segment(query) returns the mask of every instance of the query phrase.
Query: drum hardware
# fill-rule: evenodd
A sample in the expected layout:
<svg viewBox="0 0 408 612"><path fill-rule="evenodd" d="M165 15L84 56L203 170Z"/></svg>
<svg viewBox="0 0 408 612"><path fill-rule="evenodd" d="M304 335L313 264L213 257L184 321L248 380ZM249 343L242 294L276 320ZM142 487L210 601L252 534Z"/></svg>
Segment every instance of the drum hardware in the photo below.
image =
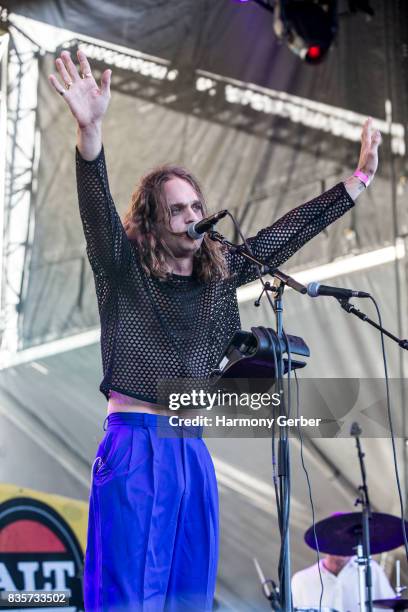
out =
<svg viewBox="0 0 408 612"><path fill-rule="evenodd" d="M276 612L283 612L280 604L279 589L275 582L271 579L266 579L257 558L253 558L253 560L262 588L264 596L269 600L272 609Z"/></svg>
<svg viewBox="0 0 408 612"><path fill-rule="evenodd" d="M408 609L408 599L404 599L401 597L402 593L406 588L406 586L401 586L400 581L400 560L396 560L396 585L395 590L397 594L396 598L377 600L373 601L373 605L379 608L387 609L400 610Z"/></svg>
<svg viewBox="0 0 408 612"><path fill-rule="evenodd" d="M351 513L336 513L329 517L320 521L315 524L317 539L320 552L340 556L354 556L362 532L361 515L358 511ZM404 543L400 518L386 513L372 512L370 520L371 532L370 538L371 542L371 554L377 554L389 551L399 547ZM306 531L304 538L307 545L316 551L313 526ZM408 529L408 522L406 523Z"/></svg>
<svg viewBox="0 0 408 612"><path fill-rule="evenodd" d="M386 599L378 600L374 600L373 605L377 608L383 609L402 610L408 609L408 599L404 599L397 597L395 598Z"/></svg>

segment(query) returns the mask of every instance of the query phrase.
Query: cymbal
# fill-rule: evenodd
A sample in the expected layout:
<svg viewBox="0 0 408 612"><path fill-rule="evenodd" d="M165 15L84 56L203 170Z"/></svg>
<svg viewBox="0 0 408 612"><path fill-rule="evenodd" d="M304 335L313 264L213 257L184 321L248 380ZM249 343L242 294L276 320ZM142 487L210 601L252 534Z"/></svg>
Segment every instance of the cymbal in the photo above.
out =
<svg viewBox="0 0 408 612"><path fill-rule="evenodd" d="M382 599L376 600L372 602L375 607L384 609L403 610L408 609L408 599L403 599L398 597L396 598L386 599Z"/></svg>
<svg viewBox="0 0 408 612"><path fill-rule="evenodd" d="M315 524L317 540L320 552L342 556L352 556L356 554L356 546L362 542L362 515L358 512L352 513L337 513ZM384 513L372 513L369 523L370 533L370 547L371 555L391 550L403 544L403 538L401 518ZM304 538L307 545L316 550L313 526L306 531ZM408 533L408 522L404 523Z"/></svg>

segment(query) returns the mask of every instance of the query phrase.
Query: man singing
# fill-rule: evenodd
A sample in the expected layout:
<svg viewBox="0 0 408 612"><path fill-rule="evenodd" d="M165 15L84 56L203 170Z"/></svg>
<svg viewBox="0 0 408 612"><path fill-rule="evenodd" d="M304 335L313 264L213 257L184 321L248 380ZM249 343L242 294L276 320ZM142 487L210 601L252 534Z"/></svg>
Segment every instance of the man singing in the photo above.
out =
<svg viewBox="0 0 408 612"><path fill-rule="evenodd" d="M142 178L122 224L110 194L102 144L102 121L109 104L111 71L106 69L98 87L84 52L78 51L79 71L66 50L55 62L59 76L50 75L50 84L62 96L77 122L77 175L79 203L89 260L93 270L101 324L103 378L100 388L108 400L108 428L98 450L93 468L83 592L87 611L210 611L213 603L218 553L218 497L214 468L204 441L198 436L166 436L170 419L158 406L157 385L161 379L206 378L232 334L240 328L236 288L257 278L257 270L237 254L226 253L206 236L193 240L185 233L188 225L208 215L200 185L188 170L175 166L159 167ZM254 254L276 268L294 254L299 248L351 208L376 173L381 136L367 120L363 128L361 151L356 173L313 200L293 210L249 240Z"/></svg>

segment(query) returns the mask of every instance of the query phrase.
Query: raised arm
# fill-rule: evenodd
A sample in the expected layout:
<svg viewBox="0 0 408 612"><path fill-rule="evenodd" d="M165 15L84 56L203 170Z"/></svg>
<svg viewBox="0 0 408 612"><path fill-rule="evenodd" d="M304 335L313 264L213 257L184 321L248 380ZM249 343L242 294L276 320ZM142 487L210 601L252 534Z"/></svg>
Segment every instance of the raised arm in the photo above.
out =
<svg viewBox="0 0 408 612"><path fill-rule="evenodd" d="M77 123L77 148L76 163L79 206L87 247L88 258L95 273L101 273L114 278L125 269L129 260L130 245L110 193L102 143L102 121L109 104L111 70L105 70L102 76L100 88L96 83L86 56L82 51L78 51L79 73L69 53L65 50L55 62L60 78L50 74L49 80L54 89L62 96Z"/></svg>
<svg viewBox="0 0 408 612"><path fill-rule="evenodd" d="M290 211L271 226L262 230L255 236L248 241L255 256L266 261L270 266L277 267L288 259L306 243L355 205L354 202L373 179L378 166L378 147L381 142L381 136L379 131L372 128L372 120L368 119L363 126L362 135L362 142L357 170L362 173L363 180L355 176L350 177L312 200ZM230 271L236 275L237 287L256 279L258 275L255 267L237 254L228 254L228 262Z"/></svg>
<svg viewBox="0 0 408 612"><path fill-rule="evenodd" d="M374 130L372 124L372 118L368 118L364 124L361 135L361 146L359 159L356 170L357 174L362 172L363 180L354 175L346 179L344 182L346 189L352 199L355 200L369 185L372 181L378 168L378 148L381 143L381 134L379 130Z"/></svg>

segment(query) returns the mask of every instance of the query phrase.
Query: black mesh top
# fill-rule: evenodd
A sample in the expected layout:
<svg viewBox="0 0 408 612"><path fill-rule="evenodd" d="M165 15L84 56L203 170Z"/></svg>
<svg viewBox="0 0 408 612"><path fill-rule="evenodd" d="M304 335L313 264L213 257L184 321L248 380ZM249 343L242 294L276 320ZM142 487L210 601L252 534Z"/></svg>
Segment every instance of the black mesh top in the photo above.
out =
<svg viewBox="0 0 408 612"><path fill-rule="evenodd" d="M161 280L147 275L141 267L137 246L127 238L110 193L103 149L98 157L90 162L84 160L77 151L76 165L79 205L87 246L87 253L94 275L101 325L101 346L103 369L103 379L99 389L109 398L109 389L143 400L157 403L157 382L161 379L188 378L206 378L214 367L229 339L241 327L236 292L237 287L257 279L256 268L237 254L226 254L231 276L227 279L204 284L193 277L172 275L169 280ZM249 241L254 254L275 267L279 266L319 232L342 215L354 205L343 184L339 183L318 197L292 210L269 227L262 230Z"/></svg>

